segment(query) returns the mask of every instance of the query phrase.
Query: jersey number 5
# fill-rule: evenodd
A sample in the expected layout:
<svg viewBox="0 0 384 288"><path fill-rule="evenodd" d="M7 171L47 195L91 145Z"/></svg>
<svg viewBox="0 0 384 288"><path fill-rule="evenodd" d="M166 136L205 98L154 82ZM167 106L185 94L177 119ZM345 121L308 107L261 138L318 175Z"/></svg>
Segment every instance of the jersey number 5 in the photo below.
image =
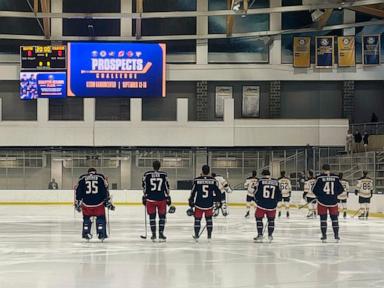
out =
<svg viewBox="0 0 384 288"><path fill-rule="evenodd" d="M277 187L273 186L269 186L267 185L263 187L263 198L269 199L267 198L274 199L275 195L275 188Z"/></svg>
<svg viewBox="0 0 384 288"><path fill-rule="evenodd" d="M84 182L86 183L86 194L97 194L98 192L98 181L88 181Z"/></svg>

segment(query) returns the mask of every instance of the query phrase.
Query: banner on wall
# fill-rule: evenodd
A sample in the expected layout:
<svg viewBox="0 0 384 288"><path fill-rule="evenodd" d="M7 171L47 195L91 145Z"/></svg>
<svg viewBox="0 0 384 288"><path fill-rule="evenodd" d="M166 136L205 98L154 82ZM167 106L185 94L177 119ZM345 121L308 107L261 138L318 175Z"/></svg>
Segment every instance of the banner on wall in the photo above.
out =
<svg viewBox="0 0 384 288"><path fill-rule="evenodd" d="M364 35L362 36L363 50L363 64L366 65L379 65L380 63L380 59L381 55L380 54L381 50L380 35Z"/></svg>
<svg viewBox="0 0 384 288"><path fill-rule="evenodd" d="M215 117L223 117L224 115L224 100L230 98L232 98L233 92L233 90L231 86L217 86L216 88L215 95Z"/></svg>
<svg viewBox="0 0 384 288"><path fill-rule="evenodd" d="M306 68L310 67L310 53L311 37L294 37L293 46L293 53L294 57L293 62L293 66L296 68Z"/></svg>
<svg viewBox="0 0 384 288"><path fill-rule="evenodd" d="M353 36L341 36L343 37L338 37L338 66L341 67L352 67L356 65L355 41L355 37Z"/></svg>
<svg viewBox="0 0 384 288"><path fill-rule="evenodd" d="M316 37L316 67L319 68L332 68L334 63L334 37L332 36L319 36L321 37Z"/></svg>
<svg viewBox="0 0 384 288"><path fill-rule="evenodd" d="M242 103L242 116L245 117L259 117L259 113L260 91L260 86L243 86Z"/></svg>

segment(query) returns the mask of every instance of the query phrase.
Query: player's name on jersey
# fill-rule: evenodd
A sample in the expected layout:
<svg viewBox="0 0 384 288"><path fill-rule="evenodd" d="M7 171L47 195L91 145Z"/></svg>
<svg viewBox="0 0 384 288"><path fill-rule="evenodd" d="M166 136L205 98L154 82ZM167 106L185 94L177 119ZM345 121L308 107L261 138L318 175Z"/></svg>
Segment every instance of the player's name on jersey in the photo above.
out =
<svg viewBox="0 0 384 288"><path fill-rule="evenodd" d="M273 185L277 186L279 185L277 180L269 179L263 179L261 180L260 180L263 186L264 185Z"/></svg>
<svg viewBox="0 0 384 288"><path fill-rule="evenodd" d="M86 182L88 180L98 180L98 177L100 176L96 175L87 175L85 178Z"/></svg>
<svg viewBox="0 0 384 288"><path fill-rule="evenodd" d="M147 173L147 175L151 175L151 177L156 178L162 177L161 176L161 174L157 172L153 172L151 173Z"/></svg>
<svg viewBox="0 0 384 288"><path fill-rule="evenodd" d="M204 180L197 180L197 184L200 185L201 185L208 184L206 185L214 184L215 180L216 179L208 179Z"/></svg>
<svg viewBox="0 0 384 288"><path fill-rule="evenodd" d="M320 179L324 182L334 182L336 178L334 176L332 177L320 177Z"/></svg>

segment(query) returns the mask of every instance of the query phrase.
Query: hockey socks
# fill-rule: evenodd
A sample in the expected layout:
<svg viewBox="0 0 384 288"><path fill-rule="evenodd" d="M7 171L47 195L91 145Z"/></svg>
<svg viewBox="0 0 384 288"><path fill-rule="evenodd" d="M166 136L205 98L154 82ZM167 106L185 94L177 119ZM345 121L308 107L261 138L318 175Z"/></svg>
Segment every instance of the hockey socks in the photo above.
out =
<svg viewBox="0 0 384 288"><path fill-rule="evenodd" d="M213 222L212 217L206 217L207 229L208 239L211 239L213 227Z"/></svg>
<svg viewBox="0 0 384 288"><path fill-rule="evenodd" d="M194 227L195 235L196 239L200 237L199 236L201 225L201 219L197 218L195 218Z"/></svg>
<svg viewBox="0 0 384 288"><path fill-rule="evenodd" d="M320 215L320 225L321 231L323 238L326 238L327 228L327 215Z"/></svg>
<svg viewBox="0 0 384 288"><path fill-rule="evenodd" d="M263 232L263 219L261 218L256 218L256 224L257 228L258 236L262 236Z"/></svg>
<svg viewBox="0 0 384 288"><path fill-rule="evenodd" d="M149 214L150 224L151 231L153 236L155 236L154 238L156 238L156 218L156 214Z"/></svg>
<svg viewBox="0 0 384 288"><path fill-rule="evenodd" d="M274 218L268 218L268 236L272 236L272 233L273 235L275 225Z"/></svg>
<svg viewBox="0 0 384 288"><path fill-rule="evenodd" d="M159 234L163 234L165 226L166 218L166 216L164 215L159 215Z"/></svg>

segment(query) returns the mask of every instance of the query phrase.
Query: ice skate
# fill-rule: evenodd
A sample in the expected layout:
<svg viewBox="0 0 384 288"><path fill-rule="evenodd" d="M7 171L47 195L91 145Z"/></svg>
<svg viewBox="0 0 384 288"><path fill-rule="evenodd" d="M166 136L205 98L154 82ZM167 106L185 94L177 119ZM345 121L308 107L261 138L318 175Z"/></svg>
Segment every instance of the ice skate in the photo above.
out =
<svg viewBox="0 0 384 288"><path fill-rule="evenodd" d="M167 237L162 233L159 233L159 242L166 242Z"/></svg>
<svg viewBox="0 0 384 288"><path fill-rule="evenodd" d="M322 243L326 243L327 238L326 235L323 235L321 238Z"/></svg>
<svg viewBox="0 0 384 288"><path fill-rule="evenodd" d="M86 234L83 234L82 238L87 240L88 241L92 239L93 237L93 235L89 233L84 233Z"/></svg>
<svg viewBox="0 0 384 288"><path fill-rule="evenodd" d="M263 241L263 236L262 235L258 235L256 238L255 236L253 240L257 243L262 243Z"/></svg>
<svg viewBox="0 0 384 288"><path fill-rule="evenodd" d="M153 234L151 237L152 242L156 242L157 236L156 238L156 234Z"/></svg>
<svg viewBox="0 0 384 288"><path fill-rule="evenodd" d="M268 240L270 244L273 240L273 236L271 235L267 237L269 238L268 239Z"/></svg>

